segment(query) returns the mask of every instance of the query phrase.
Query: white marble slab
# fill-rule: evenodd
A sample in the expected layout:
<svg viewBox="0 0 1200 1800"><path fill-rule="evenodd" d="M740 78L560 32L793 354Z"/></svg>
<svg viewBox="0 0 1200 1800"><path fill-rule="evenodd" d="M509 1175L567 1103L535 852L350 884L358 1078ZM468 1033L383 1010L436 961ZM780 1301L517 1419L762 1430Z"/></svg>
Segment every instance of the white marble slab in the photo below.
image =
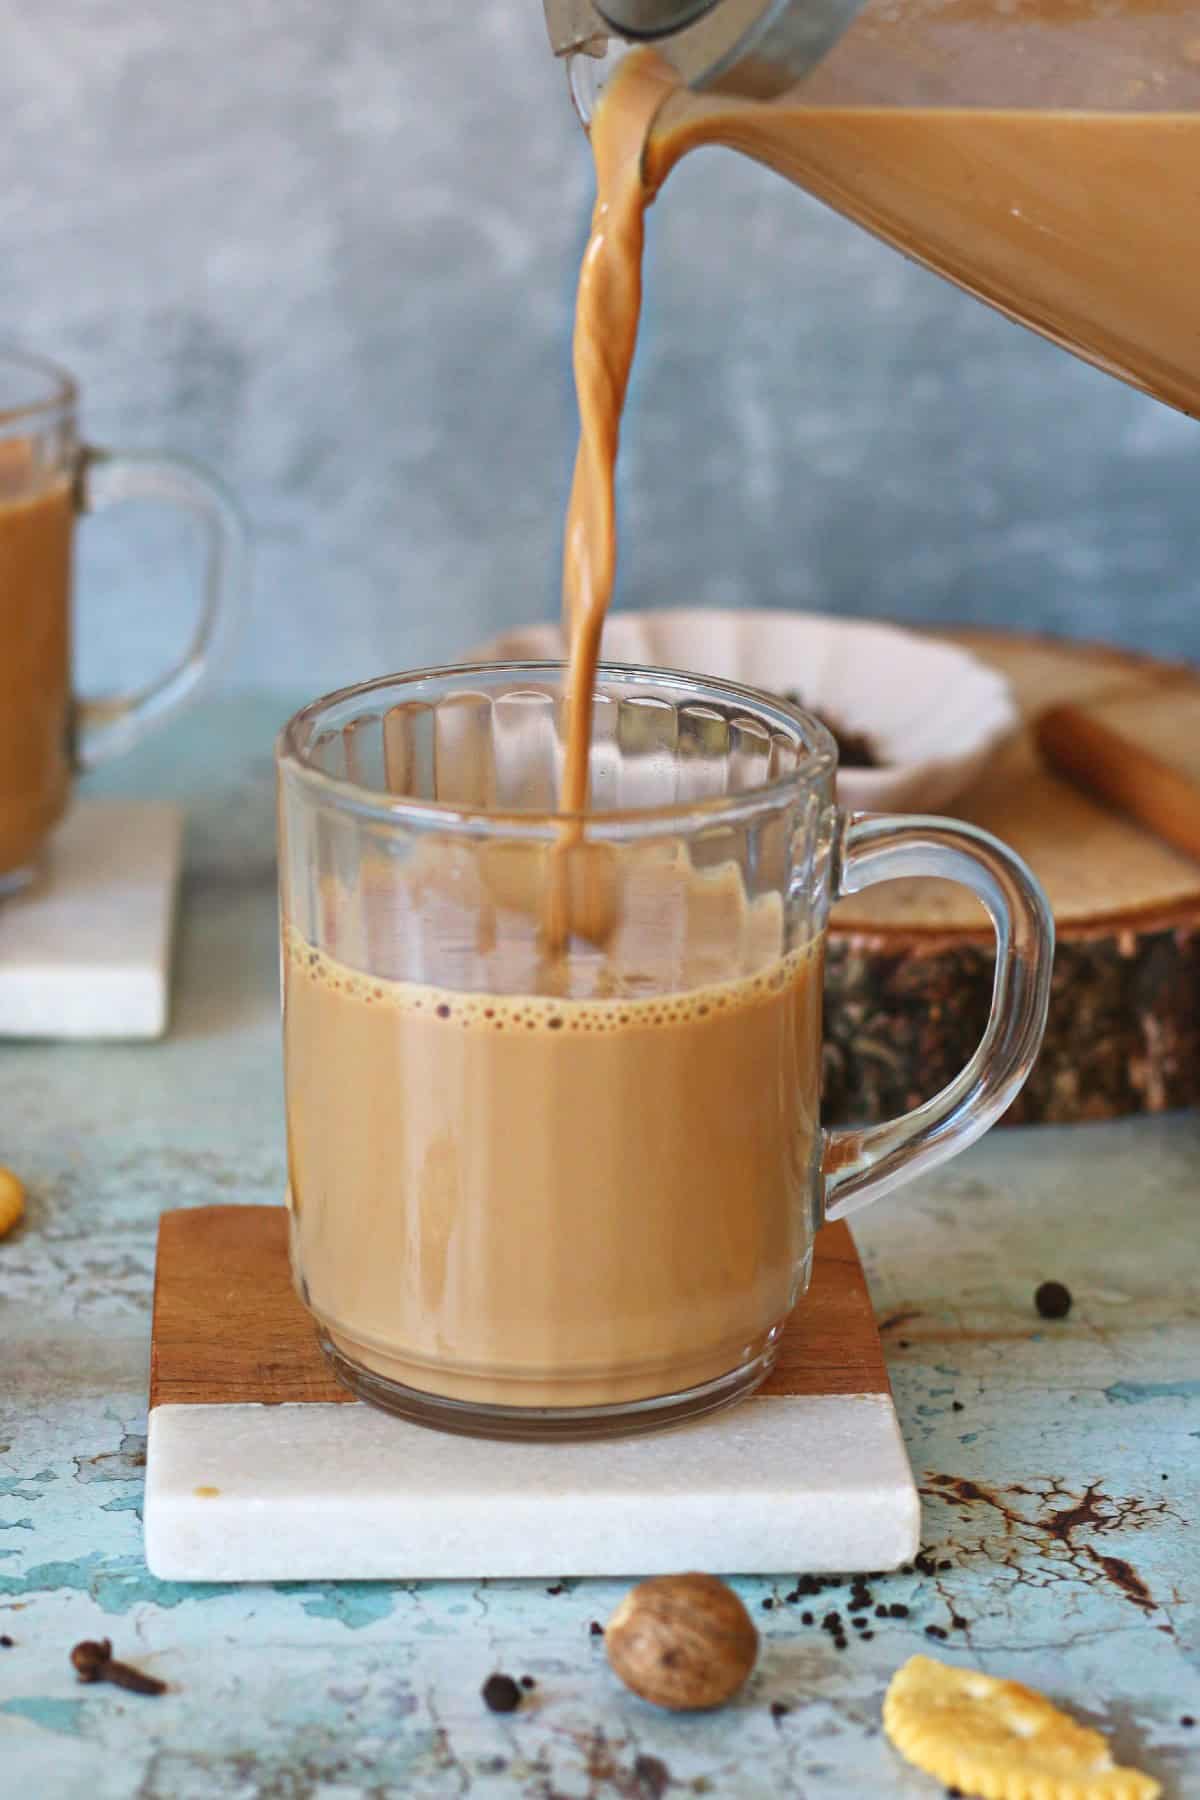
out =
<svg viewBox="0 0 1200 1800"><path fill-rule="evenodd" d="M400 1421L364 1405L160 1406L150 1414L144 1516L147 1563L158 1578L201 1582L642 1575L697 1568L716 1573L838 1572L892 1569L911 1559L919 1545L919 1501L892 1402L886 1395L844 1397L764 1397L657 1436L570 1445L515 1444L449 1436Z"/></svg>
<svg viewBox="0 0 1200 1800"><path fill-rule="evenodd" d="M23 893L0 900L0 1037L71 1039L152 1039L162 1036L168 1023L172 937L181 860L182 816L179 808L161 802L79 801L53 837L37 882Z"/></svg>

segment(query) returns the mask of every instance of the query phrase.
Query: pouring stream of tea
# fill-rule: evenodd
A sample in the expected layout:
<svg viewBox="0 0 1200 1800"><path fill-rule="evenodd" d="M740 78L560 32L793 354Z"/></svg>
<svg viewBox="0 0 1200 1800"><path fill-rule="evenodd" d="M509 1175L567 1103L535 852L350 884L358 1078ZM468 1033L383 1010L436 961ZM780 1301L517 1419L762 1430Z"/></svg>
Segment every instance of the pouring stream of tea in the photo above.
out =
<svg viewBox="0 0 1200 1800"><path fill-rule="evenodd" d="M791 99L762 103L692 94L653 50L627 54L599 100L590 130L598 194L579 282L573 347L581 435L565 531L563 625L569 649L561 807L573 820L558 840L564 853L579 841L586 812L595 674L616 565L614 474L621 418L639 327L645 211L680 157L708 143L734 148L773 168L913 257L1082 357L1187 412L1200 411L1200 327L1196 324L1196 260L1190 249L1200 211L1200 111L1142 110L1143 99L1126 97L1127 110L852 105L821 101L821 75L805 85L803 105ZM1189 98L1199 80L1200 42L1180 13L1178 41L1164 57L1159 105L1170 110ZM553 858L545 935L552 951L561 947L574 923L567 897L569 854ZM1000 37L984 41L1001 86L1014 80ZM853 66L856 26L835 54ZM1104 80L1118 81L1119 64L1110 58ZM903 5L897 32L908 29Z"/></svg>

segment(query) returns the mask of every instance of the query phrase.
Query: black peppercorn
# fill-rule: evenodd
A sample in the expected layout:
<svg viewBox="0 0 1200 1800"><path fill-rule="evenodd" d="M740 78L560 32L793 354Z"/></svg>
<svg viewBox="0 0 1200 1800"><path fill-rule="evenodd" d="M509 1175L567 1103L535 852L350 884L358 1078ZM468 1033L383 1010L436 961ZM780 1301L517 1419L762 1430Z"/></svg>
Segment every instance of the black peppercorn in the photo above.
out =
<svg viewBox="0 0 1200 1800"><path fill-rule="evenodd" d="M481 1692L485 1705L494 1713L506 1714L515 1711L521 1703L521 1691L516 1682L508 1675L496 1673L488 1678L483 1685Z"/></svg>
<svg viewBox="0 0 1200 1800"><path fill-rule="evenodd" d="M1040 1316L1047 1319L1063 1319L1069 1314L1072 1304L1072 1295L1065 1285L1057 1281L1045 1281L1037 1289L1034 1297L1036 1309Z"/></svg>

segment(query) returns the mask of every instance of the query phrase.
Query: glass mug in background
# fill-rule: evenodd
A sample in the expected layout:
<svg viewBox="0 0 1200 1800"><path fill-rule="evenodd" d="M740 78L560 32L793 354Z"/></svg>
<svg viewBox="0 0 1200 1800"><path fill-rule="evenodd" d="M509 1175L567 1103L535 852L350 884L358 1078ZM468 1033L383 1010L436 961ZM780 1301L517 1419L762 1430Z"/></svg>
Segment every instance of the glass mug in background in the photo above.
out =
<svg viewBox="0 0 1200 1800"><path fill-rule="evenodd" d="M591 768L594 811L578 821L555 817L564 723L558 665L509 662L391 677L318 700L290 721L278 741L286 1083L293 1273L336 1372L357 1393L411 1419L458 1431L528 1438L599 1435L659 1427L748 1394L769 1371L786 1317L808 1282L815 1231L958 1152L1001 1116L1030 1072L1045 1024L1053 948L1053 919L1038 883L1015 854L979 830L945 820L844 815L834 803L835 746L822 725L786 703L724 681L609 664L599 671ZM920 874L953 878L980 896L996 929L997 967L991 1019L976 1056L946 1091L903 1118L863 1129L820 1130L822 945L831 901L886 879ZM561 906L547 931L547 894Z"/></svg>
<svg viewBox="0 0 1200 1800"><path fill-rule="evenodd" d="M26 885L52 829L66 810L73 776L127 750L189 698L220 649L240 596L244 538L235 508L208 476L171 458L111 452L82 446L78 433L78 392L71 376L42 359L0 349L0 896ZM202 612L182 661L139 693L86 701L73 697L71 677L72 554L75 516L135 498L157 500L185 509L206 528L207 550Z"/></svg>

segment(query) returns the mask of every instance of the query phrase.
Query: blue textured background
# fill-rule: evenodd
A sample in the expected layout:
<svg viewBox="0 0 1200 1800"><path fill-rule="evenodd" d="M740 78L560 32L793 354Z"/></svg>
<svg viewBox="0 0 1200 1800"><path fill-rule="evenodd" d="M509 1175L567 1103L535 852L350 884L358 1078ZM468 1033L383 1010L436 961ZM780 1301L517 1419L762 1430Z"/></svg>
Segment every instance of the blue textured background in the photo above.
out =
<svg viewBox="0 0 1200 1800"><path fill-rule="evenodd" d="M575 426L568 377L568 310L591 190L588 159L533 0L475 0L451 8L397 0L213 0L201 9L129 7L121 0L0 0L0 108L6 144L0 202L0 331L70 363L83 379L92 435L132 445L168 444L215 466L243 499L259 541L252 614L232 675L237 682L317 687L454 652L490 629L554 611L561 514ZM653 218L649 320L637 375L624 470L622 602L745 602L1028 625L1198 656L1199 428L1023 334L750 165L713 151L678 172ZM174 527L133 517L86 529L83 674L101 684L150 667L178 633L187 585Z"/></svg>

